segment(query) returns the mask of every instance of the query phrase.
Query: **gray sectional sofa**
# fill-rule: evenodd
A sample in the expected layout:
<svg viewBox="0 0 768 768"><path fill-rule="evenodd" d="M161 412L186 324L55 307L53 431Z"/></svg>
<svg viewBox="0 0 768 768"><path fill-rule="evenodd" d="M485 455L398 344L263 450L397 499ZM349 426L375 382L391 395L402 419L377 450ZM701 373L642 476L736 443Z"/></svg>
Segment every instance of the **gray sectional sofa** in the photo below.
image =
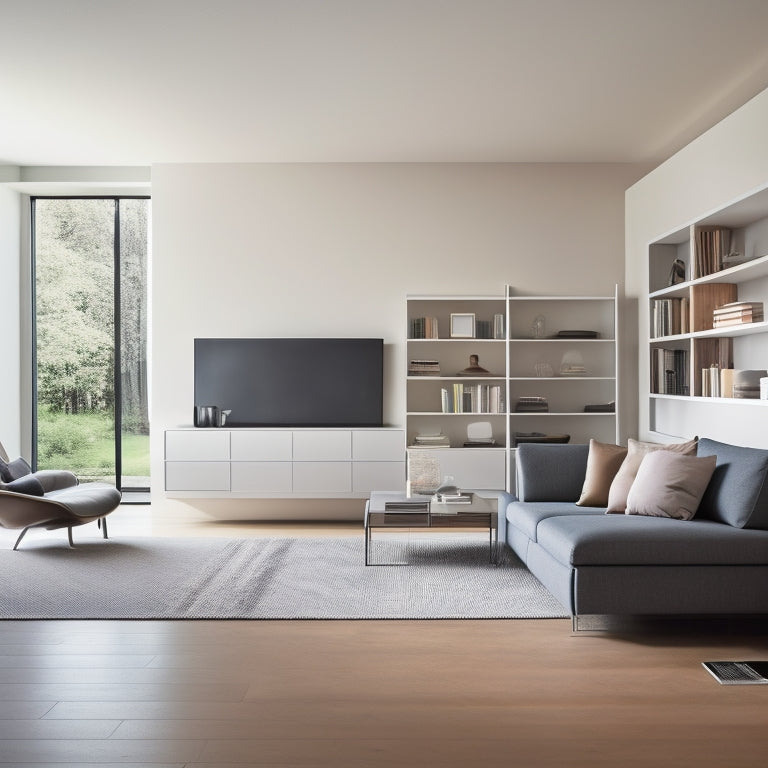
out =
<svg viewBox="0 0 768 768"><path fill-rule="evenodd" d="M584 485L590 445L522 444L517 451L517 498L508 504L500 535L548 590L571 612L575 630L580 616L592 615L754 614L768 612L768 451L729 445L705 438L698 441L696 456L716 456L716 466L693 519L685 520L629 514L606 514L605 507L577 506Z"/></svg>

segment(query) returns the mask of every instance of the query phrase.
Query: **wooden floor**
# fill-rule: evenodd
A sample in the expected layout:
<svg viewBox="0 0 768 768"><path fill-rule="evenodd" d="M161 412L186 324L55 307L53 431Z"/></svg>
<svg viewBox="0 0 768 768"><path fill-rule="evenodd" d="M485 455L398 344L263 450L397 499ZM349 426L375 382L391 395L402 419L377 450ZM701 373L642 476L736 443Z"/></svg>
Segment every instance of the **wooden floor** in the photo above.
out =
<svg viewBox="0 0 768 768"><path fill-rule="evenodd" d="M768 753L768 686L721 686L701 668L702 660L768 658L767 623L756 621L621 622L608 631L572 634L569 620L492 620L488 621L0 621L0 766L244 766L343 767L439 766L446 768L502 765L613 768L690 765L699 768L764 767ZM188 535L362 535L358 525L208 525L189 524ZM144 531L147 507L113 514L112 533ZM60 533L30 532L29 536L64 536ZM4 531L0 546L14 538Z"/></svg>

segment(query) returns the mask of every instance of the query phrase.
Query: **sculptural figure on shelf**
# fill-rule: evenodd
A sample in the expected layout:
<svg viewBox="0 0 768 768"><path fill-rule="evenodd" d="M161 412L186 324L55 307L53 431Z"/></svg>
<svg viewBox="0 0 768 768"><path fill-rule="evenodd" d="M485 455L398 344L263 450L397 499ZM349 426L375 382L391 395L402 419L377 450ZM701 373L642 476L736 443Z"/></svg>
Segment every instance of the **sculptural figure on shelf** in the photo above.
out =
<svg viewBox="0 0 768 768"><path fill-rule="evenodd" d="M457 376L492 376L493 374L479 365L479 356L474 354L470 356L470 366L456 373Z"/></svg>

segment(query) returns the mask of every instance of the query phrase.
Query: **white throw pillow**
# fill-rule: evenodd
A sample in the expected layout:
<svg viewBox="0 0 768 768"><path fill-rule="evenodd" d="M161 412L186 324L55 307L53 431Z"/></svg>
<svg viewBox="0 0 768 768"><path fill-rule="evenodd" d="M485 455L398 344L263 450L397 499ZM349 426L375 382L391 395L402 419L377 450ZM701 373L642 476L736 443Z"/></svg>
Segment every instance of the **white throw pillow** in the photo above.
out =
<svg viewBox="0 0 768 768"><path fill-rule="evenodd" d="M668 451L652 451L643 458L634 481L628 495L626 514L673 518L680 520L691 520L695 514L716 466L716 456L701 457L684 455Z"/></svg>

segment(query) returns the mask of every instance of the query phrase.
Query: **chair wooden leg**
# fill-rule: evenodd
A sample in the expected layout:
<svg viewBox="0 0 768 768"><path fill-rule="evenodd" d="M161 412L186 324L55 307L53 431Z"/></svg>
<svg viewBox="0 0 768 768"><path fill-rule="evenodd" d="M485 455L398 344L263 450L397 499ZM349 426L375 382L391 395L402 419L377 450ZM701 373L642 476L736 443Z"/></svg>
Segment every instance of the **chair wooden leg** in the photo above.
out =
<svg viewBox="0 0 768 768"><path fill-rule="evenodd" d="M12 551L16 551L20 543L29 529L29 527L27 527L23 529L21 533L17 539L15 544Z"/></svg>
<svg viewBox="0 0 768 768"><path fill-rule="evenodd" d="M72 533L72 527L68 527L67 529L68 533L68 538L70 548L74 548L74 545Z"/></svg>
<svg viewBox="0 0 768 768"><path fill-rule="evenodd" d="M102 532L103 537L104 539L108 539L107 525L106 518L100 518L98 522L99 522Z"/></svg>

